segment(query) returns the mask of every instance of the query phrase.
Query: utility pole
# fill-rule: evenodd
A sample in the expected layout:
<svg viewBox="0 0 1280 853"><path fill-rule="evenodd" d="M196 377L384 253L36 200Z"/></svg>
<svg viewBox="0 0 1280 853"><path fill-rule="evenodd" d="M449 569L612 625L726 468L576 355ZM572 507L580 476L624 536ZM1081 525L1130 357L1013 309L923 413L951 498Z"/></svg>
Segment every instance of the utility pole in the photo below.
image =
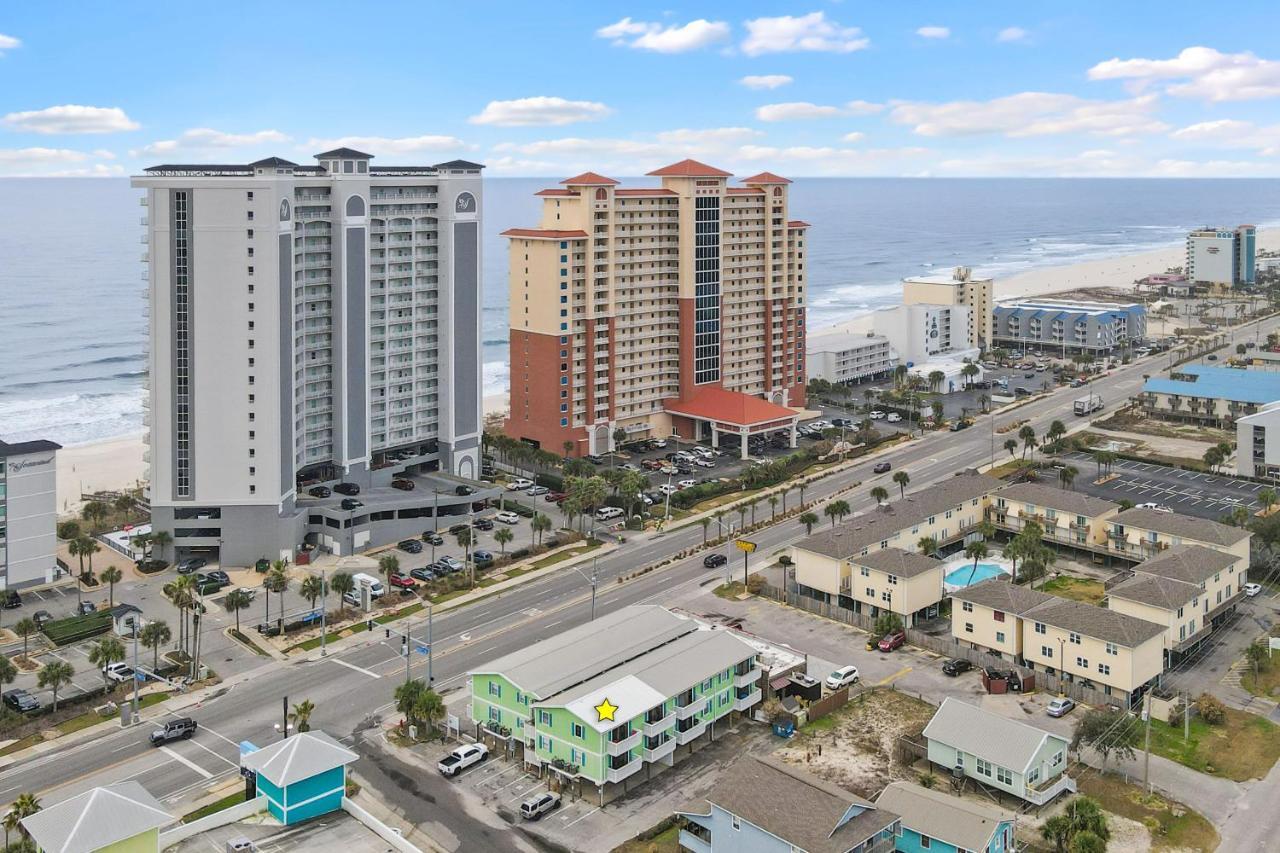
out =
<svg viewBox="0 0 1280 853"><path fill-rule="evenodd" d="M282 697L282 720L281 727L282 739L286 739L288 736L288 696L286 695Z"/></svg>
<svg viewBox="0 0 1280 853"><path fill-rule="evenodd" d="M428 610L427 631L428 635L427 639L428 649L428 686L432 686L434 681L433 670L433 627L432 623L433 615L433 604L428 600L427 605Z"/></svg>
<svg viewBox="0 0 1280 853"><path fill-rule="evenodd" d="M1189 741L1189 723L1190 715L1189 692L1184 691L1183 715L1184 723L1184 743Z"/></svg>
<svg viewBox="0 0 1280 853"><path fill-rule="evenodd" d="M140 614L136 614L133 618L133 691L131 719L136 723L139 711L139 652Z"/></svg>
<svg viewBox="0 0 1280 853"><path fill-rule="evenodd" d="M324 576L323 570L320 570L319 575L322 587L321 632L321 636L320 653L322 658L327 656L326 642L327 632L327 594L328 584Z"/></svg>
<svg viewBox="0 0 1280 853"><path fill-rule="evenodd" d="M1151 725L1150 716L1150 690L1144 696L1143 716L1145 721L1143 786L1149 796L1151 792L1151 788L1149 780L1150 746Z"/></svg>

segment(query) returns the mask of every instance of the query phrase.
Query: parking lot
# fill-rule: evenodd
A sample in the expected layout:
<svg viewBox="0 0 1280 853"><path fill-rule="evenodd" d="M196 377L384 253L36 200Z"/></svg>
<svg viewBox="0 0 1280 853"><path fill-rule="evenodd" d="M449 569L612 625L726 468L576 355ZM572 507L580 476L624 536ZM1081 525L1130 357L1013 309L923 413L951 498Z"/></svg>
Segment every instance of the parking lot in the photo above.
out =
<svg viewBox="0 0 1280 853"><path fill-rule="evenodd" d="M1154 503L1168 507L1176 512L1217 520L1239 506L1252 512L1261 507L1256 495L1268 485L1227 476L1184 470L1156 464L1125 460L1112 463L1111 472L1121 475L1102 485L1095 485L1097 466L1091 453L1075 452L1061 457L1079 469L1080 474L1073 482L1074 489L1112 501L1127 499L1135 504Z"/></svg>

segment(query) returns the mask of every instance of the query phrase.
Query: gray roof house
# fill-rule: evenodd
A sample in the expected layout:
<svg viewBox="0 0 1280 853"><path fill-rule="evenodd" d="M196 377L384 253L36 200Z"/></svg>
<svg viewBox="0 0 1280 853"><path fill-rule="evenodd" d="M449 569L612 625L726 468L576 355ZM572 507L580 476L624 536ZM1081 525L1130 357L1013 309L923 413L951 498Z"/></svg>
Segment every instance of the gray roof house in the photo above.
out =
<svg viewBox="0 0 1280 853"><path fill-rule="evenodd" d="M940 850L939 843L952 849L974 851L1008 851L1014 849L1014 813L972 799L953 796L939 790L928 789L909 782L894 782L885 788L875 801L878 806L901 816L901 839L899 850Z"/></svg>
<svg viewBox="0 0 1280 853"><path fill-rule="evenodd" d="M1060 736L1027 724L1007 718L948 696L923 731L927 743L929 760L949 772L956 771L982 784L1008 793L1037 805L1043 805L1064 791L1075 792L1077 783L1066 774L1068 741Z"/></svg>
<svg viewBox="0 0 1280 853"><path fill-rule="evenodd" d="M892 853L898 828L898 815L777 759L748 755L733 764L703 800L676 814L686 822L678 837L682 849L696 853L733 853L750 850L754 853L850 853Z"/></svg>
<svg viewBox="0 0 1280 853"><path fill-rule="evenodd" d="M22 819L21 824L44 853L88 853L119 845L119 849L138 850L159 850L159 829L177 821L137 781L126 781L109 786L95 788Z"/></svg>

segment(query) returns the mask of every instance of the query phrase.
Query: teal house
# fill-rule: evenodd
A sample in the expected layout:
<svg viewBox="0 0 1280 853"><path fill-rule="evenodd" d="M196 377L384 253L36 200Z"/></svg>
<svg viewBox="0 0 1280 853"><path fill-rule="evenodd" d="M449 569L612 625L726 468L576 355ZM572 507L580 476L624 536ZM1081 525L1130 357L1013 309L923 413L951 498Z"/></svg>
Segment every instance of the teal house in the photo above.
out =
<svg viewBox="0 0 1280 853"><path fill-rule="evenodd" d="M242 766L254 772L258 794L266 798L269 812L284 825L296 824L314 817L341 809L345 791L345 766L357 760L358 755L322 732L304 732L242 757Z"/></svg>
<svg viewBox="0 0 1280 853"><path fill-rule="evenodd" d="M887 787L874 802L878 809L900 815L900 825L894 848L897 853L956 853L961 850L976 853L1012 853L1015 849L1015 814L971 798L962 798L907 782L894 782Z"/></svg>

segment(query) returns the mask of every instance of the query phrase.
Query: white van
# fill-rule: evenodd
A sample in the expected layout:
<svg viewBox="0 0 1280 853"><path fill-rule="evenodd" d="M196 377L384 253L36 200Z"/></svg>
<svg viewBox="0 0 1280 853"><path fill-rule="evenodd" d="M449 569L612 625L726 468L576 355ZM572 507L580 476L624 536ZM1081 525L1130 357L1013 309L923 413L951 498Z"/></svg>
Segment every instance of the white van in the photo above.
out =
<svg viewBox="0 0 1280 853"><path fill-rule="evenodd" d="M596 511L595 516L598 521L604 521L619 517L623 515L623 511L621 508L610 506L600 508Z"/></svg>
<svg viewBox="0 0 1280 853"><path fill-rule="evenodd" d="M351 576L357 587L368 587L371 598L377 598L382 597L385 593L385 587L378 579L370 575L363 573L357 573Z"/></svg>

